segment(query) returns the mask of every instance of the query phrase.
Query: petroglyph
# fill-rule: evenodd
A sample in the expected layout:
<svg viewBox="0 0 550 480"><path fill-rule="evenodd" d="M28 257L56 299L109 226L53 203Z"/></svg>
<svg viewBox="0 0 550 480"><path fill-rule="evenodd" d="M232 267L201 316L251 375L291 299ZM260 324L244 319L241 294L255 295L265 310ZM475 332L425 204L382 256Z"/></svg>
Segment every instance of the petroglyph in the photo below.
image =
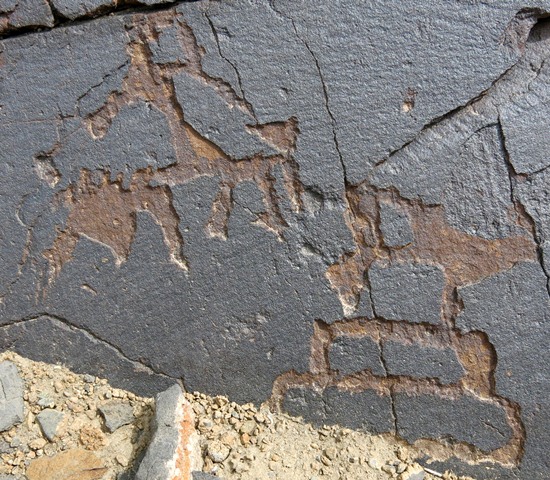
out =
<svg viewBox="0 0 550 480"><path fill-rule="evenodd" d="M171 201L170 190L165 186L149 187L149 181L152 176L152 171L140 171L133 175L129 189L124 189L119 181L111 182L108 173L104 173L98 183L93 182L89 171L83 170L78 184L62 192L63 204L70 207L65 229L57 236L51 249L47 250L44 254L49 260L53 276L57 275L65 263L70 260L79 236L85 236L109 246L113 252L116 264L120 265L128 257L136 228L135 221L135 212L141 210L150 212L163 231L165 242L169 248L172 261L184 269L188 267L181 251L183 243L179 229L179 219Z"/></svg>
<svg viewBox="0 0 550 480"><path fill-rule="evenodd" d="M346 186L347 222L357 247L327 269L326 276L341 301L345 317L331 324L318 320L313 328L309 372L287 372L275 380L270 403L277 408L292 408L318 422L354 422L352 414L343 417L334 402L335 390L343 402L360 402L359 395L373 392L390 403L371 401L393 418L393 428L380 422L376 428L397 433L430 457L442 461L457 458L473 465L488 462L510 468L519 466L526 455L528 417L516 397L503 392L507 384L496 376L510 359L503 355L494 330L465 329L457 319L466 310L460 292L491 278L528 265L543 267L541 222L531 218L529 208L540 199L524 206L520 191L532 172L537 175L547 167L543 135L528 141L526 131L518 134L517 123L545 125L545 118L526 117L536 104L539 109L547 89L548 24L544 21L531 30L542 12L525 10L514 18L504 43L524 55L515 66L509 69L484 93L426 126L414 140L378 163L367 181ZM517 320L511 306L499 326L517 332L514 322L530 324L544 317L534 308ZM424 410L445 424L425 427L418 416ZM406 114L414 108L416 92L408 90L401 110ZM516 299L519 280L502 287L518 305L527 300ZM470 414L485 419L476 426L460 419ZM371 314L364 314L364 304L369 304ZM458 415L454 408L465 408Z"/></svg>
<svg viewBox="0 0 550 480"><path fill-rule="evenodd" d="M184 270L189 268L183 252L183 238L179 229L180 220L172 202L171 187L188 183L202 177L213 177L219 180L219 192L213 203L210 219L204 229L212 237L226 239L228 222L233 205L232 191L240 182L253 181L262 192L265 211L258 214L255 224L272 232L280 238L287 224L279 210L279 199L275 187L274 167L281 167L287 195L295 212L301 209L301 186L298 176L298 167L292 156L299 131L296 118L265 124L255 122L249 105L223 80L209 77L202 70L201 61L203 53L190 29L181 18L168 11L146 15L136 15L129 31L130 40L128 50L131 63L120 89L111 93L103 106L82 120L90 136L97 142L103 142L121 109L142 102L162 113L169 126L175 161L168 166L135 170L129 178L119 171L116 175L106 169L92 171L82 168L79 180L57 194L60 204L69 210L67 221L50 248L43 253L49 264L49 282L53 281L66 262L70 260L79 237L85 236L109 247L119 265L128 258L136 229L135 217L136 211L148 211L162 230L172 261ZM231 158L220 147L197 132L185 119L185 106L178 100L173 78L182 73L190 76L197 82L205 83L223 99L228 109L237 108L250 118L250 123L243 126L247 134L260 139L273 153L259 152L247 158ZM184 61L155 63L152 49L165 29L175 29ZM38 173L53 189L59 180L59 175L52 174L59 145L53 153L36 161Z"/></svg>
<svg viewBox="0 0 550 480"><path fill-rule="evenodd" d="M492 405L502 413L511 433L508 438L504 438L498 447L488 451L477 448L471 443L462 441L430 438L420 438L414 442L419 449L436 459L445 460L454 456L473 463L486 462L497 462L508 467L518 465L522 458L525 430L518 405L495 392L494 371L497 361L495 352L486 335L480 332L462 334L456 329L449 329L444 325L415 324L404 321L390 321L378 319L356 318L344 320L328 325L321 321L316 322L311 343L310 371L302 374L291 372L281 375L274 383L271 405L280 409L287 393L297 388L322 392L330 388L336 388L342 392L355 393L371 391L382 397L389 397L393 405L396 395L403 394L413 397L425 395L435 398L454 400L465 398L483 405ZM449 384L436 377L423 377L413 372L421 369L422 365L410 365L410 374L376 374L374 365L363 370L343 375L330 365L329 353L334 340L343 338L370 338L381 347L380 360L385 367L384 348L389 342L396 342L409 348L416 346L421 349L435 349L445 355L454 350L465 372L458 382ZM324 422L330 422L330 416Z"/></svg>
<svg viewBox="0 0 550 480"><path fill-rule="evenodd" d="M457 292L460 287L472 284L506 270L523 261L537 262L537 247L533 235L533 228L520 205L514 205L509 212L511 222L518 226L517 234L505 238L487 239L465 233L449 225L443 205L426 205L420 200L404 199L394 188L380 189L365 184L347 187L348 219L357 247L357 251L344 256L327 270L327 277L339 296L347 318L330 325L317 321L311 344L310 372L303 374L290 373L280 377L274 384L272 403L280 407L288 391L296 387L323 391L332 386L344 392L374 391L379 395L390 397L394 406L396 396L400 394L415 397L425 395L443 399L471 398L481 405L491 404L504 412L511 434L502 445L489 451L479 450L469 442L419 439L414 443L434 458L447 459L454 456L473 463L487 461L498 462L509 467L519 464L522 458L525 432L518 405L495 392L494 375L497 359L495 350L484 332L461 333L454 324L461 307ZM440 351L442 356L453 352L465 371L459 381L451 384L442 382L440 378L414 375L413 369L406 375L389 372L382 376L374 373L379 365L343 376L330 365L329 354L334 339L341 338L369 338L380 346L380 363L387 369L385 345L394 341L408 349ZM413 321L409 318L389 319L377 316L377 302L372 289L385 287L379 294L391 298L387 302L405 301L412 316L414 303L420 302L420 310L429 313L422 303L422 292L417 292L411 282L415 277L405 279L395 287L401 297L393 299L392 285L372 285L369 272L376 263L378 271L398 266L410 266L412 273L418 264L438 267L444 274L443 294L440 300L441 321L432 323ZM362 296L366 296L374 313L372 318L360 317L353 318ZM381 210L389 205L399 212L398 223L382 225ZM386 235L390 232L394 237L405 232L408 241L391 246L385 241L383 230ZM425 297L437 294L431 287ZM403 229L402 222L408 222L407 229Z"/></svg>
<svg viewBox="0 0 550 480"><path fill-rule="evenodd" d="M483 452L464 442L450 442L420 439L415 444L435 458L446 459L456 456L470 462L495 461L508 466L517 465L522 458L525 433L518 405L495 393L494 373L497 360L495 351L484 332L475 332L464 334L454 327L454 319L461 307L456 295L457 287L470 284L509 268L519 261L536 261L536 246L531 235L519 236L496 240L487 240L462 233L448 226L440 206L427 207L418 202L403 201L393 192L378 192L364 187L363 194L357 194L361 187L348 194L354 216L354 234L359 246L358 252L344 258L342 262L330 268L327 275L339 292L349 314L357 304L359 295L368 293L368 268L376 261L390 266L418 262L444 266L445 285L441 308L443 321L439 325L411 323L405 318L400 321L391 321L379 318L358 318L344 319L331 325L318 321L315 326L311 346L310 372L303 374L290 373L280 377L274 384L272 403L280 407L286 392L295 387L324 391L327 387L338 387L341 391L358 392L373 390L379 394L392 398L399 393L416 396L426 394L442 398L472 397L483 403L493 404L504 411L512 434L504 445L490 452ZM376 375L369 369L343 376L330 367L329 354L332 342L339 337L370 338L381 347L381 363L385 365L383 345L390 340L406 346L417 346L455 352L465 373L456 384L442 384L438 378L419 378L408 375ZM409 213L415 239L414 244L401 248L388 248L380 235L378 203L390 199Z"/></svg>
<svg viewBox="0 0 550 480"><path fill-rule="evenodd" d="M518 405L496 393L494 375L497 359L495 350L484 332L462 333L454 324L461 307L457 292L458 288L477 282L511 268L518 262L527 261L537 262L537 249L531 223L519 204L509 210L511 221L518 226L518 234L503 238L487 239L465 233L449 225L443 205L426 205L420 200L405 199L394 189L375 188L365 184L347 187L348 219L357 247L357 251L344 256L327 270L327 277L338 294L347 318L330 325L317 320L311 343L310 371L303 374L292 372L282 375L274 384L272 404L280 408L288 392L296 388L305 388L320 392L336 387L343 392L356 392L374 391L379 395L391 398L393 407L399 394L415 397L428 394L432 398L474 401L482 405L494 405L505 417L512 435L491 451L481 450L469 442L427 439L421 438L414 443L434 458L447 459L454 456L473 463L487 461L498 462L508 467L518 465L522 458L525 432ZM410 267L413 274L417 265L437 266L444 274L443 294L440 300L441 321L433 324L405 317L392 320L377 316L376 288L383 288L379 294L390 304L403 301L412 316L413 304L420 302L420 311L428 312L423 303L423 292L414 290L414 277L406 278L394 288L400 297L395 299L392 284L373 285L368 272L375 266L383 271L397 266ZM389 372L385 346L393 341L407 348L419 351L441 352L442 357L453 351L464 371L458 382L446 383L437 377L423 377L413 372L423 370L418 364L406 375ZM369 368L343 376L330 363L331 344L338 338L369 338L380 346L380 360ZM374 313L372 318L352 316L365 295ZM382 227L381 209L390 205L400 216L383 220L389 222ZM408 241L391 246L385 240L383 232L394 236L405 235ZM381 363L386 370L385 375L375 374ZM425 293L426 298L437 293L431 286Z"/></svg>
<svg viewBox="0 0 550 480"><path fill-rule="evenodd" d="M358 305L360 295L367 283L366 273L374 260L380 260L389 264L419 261L443 266L446 279L445 293L449 296L458 287L479 281L500 271L510 268L519 261L536 260L536 247L530 227L523 213L514 211L526 234L491 240L464 233L450 226L446 220L443 206L426 206L422 202L403 199L396 191L383 191L364 185L356 187L348 187L349 221L357 246L357 251L347 255L327 270L327 277L340 297L345 313L350 316ZM410 217L414 242L398 248L387 247L380 229L380 202L390 202L399 206Z"/></svg>
<svg viewBox="0 0 550 480"><path fill-rule="evenodd" d="M52 337L40 314L48 312L97 339L110 338L122 357L184 380L187 388L260 404L271 394L270 403L315 421L391 434L415 445L441 469L482 478L546 478L548 470L549 331L550 214L548 188L550 0L537 0L528 6L507 2L395 2L389 7L383 2L242 2L160 2L95 1L86 6L42 0L42 13L10 0L0 10L2 84L0 91L2 234L0 238L0 299L5 345L81 363L79 348L66 349L65 332Z"/></svg>

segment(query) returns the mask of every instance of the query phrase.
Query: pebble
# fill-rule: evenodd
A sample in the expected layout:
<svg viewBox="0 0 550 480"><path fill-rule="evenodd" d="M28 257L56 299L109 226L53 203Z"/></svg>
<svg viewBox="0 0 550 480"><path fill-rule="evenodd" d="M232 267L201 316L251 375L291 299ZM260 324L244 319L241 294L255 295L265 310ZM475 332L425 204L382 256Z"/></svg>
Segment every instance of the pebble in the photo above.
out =
<svg viewBox="0 0 550 480"><path fill-rule="evenodd" d="M409 466L406 471L402 473L399 477L399 480L424 480L426 475L426 472L419 466Z"/></svg>
<svg viewBox="0 0 550 480"><path fill-rule="evenodd" d="M265 416L260 413L259 413L254 416L255 420L259 423L264 423L265 421Z"/></svg>
<svg viewBox="0 0 550 480"><path fill-rule="evenodd" d="M50 442L55 438L58 426L64 417L63 413L53 409L45 409L36 416L36 420L40 427L43 433Z"/></svg>
<svg viewBox="0 0 550 480"><path fill-rule="evenodd" d="M336 448L332 447L330 447L326 449L325 448L324 453L325 455L328 459L333 460L336 458L337 452Z"/></svg>
<svg viewBox="0 0 550 480"><path fill-rule="evenodd" d="M39 397L37 403L40 407L45 408L51 408L55 407L55 403L52 399L47 396L39 395Z"/></svg>
<svg viewBox="0 0 550 480"><path fill-rule="evenodd" d="M240 429L240 433L245 434L245 433L250 435L253 433L257 426L256 422L253 420L246 420L242 425Z"/></svg>
<svg viewBox="0 0 550 480"><path fill-rule="evenodd" d="M368 461L368 465L373 469L375 469L377 470L381 468L381 466L378 460L374 458L370 458Z"/></svg>
<svg viewBox="0 0 550 480"><path fill-rule="evenodd" d="M10 446L13 448L18 448L22 446L22 443L19 437L13 437L10 442Z"/></svg>
<svg viewBox="0 0 550 480"><path fill-rule="evenodd" d="M36 438L29 443L29 447L33 450L38 450L44 448L44 447L47 443L45 439L43 438Z"/></svg>
<svg viewBox="0 0 550 480"><path fill-rule="evenodd" d="M129 405L114 401L101 405L98 409L104 419L105 426L108 432L111 433L123 426L132 423L134 420L133 408Z"/></svg>
<svg viewBox="0 0 550 480"><path fill-rule="evenodd" d="M12 449L12 448L9 443L3 440L0 440L0 455L3 454L11 453Z"/></svg>
<svg viewBox="0 0 550 480"><path fill-rule="evenodd" d="M221 463L229 456L230 452L230 448L226 445L218 441L213 441L208 444L207 450L207 454L212 461L216 463Z"/></svg>

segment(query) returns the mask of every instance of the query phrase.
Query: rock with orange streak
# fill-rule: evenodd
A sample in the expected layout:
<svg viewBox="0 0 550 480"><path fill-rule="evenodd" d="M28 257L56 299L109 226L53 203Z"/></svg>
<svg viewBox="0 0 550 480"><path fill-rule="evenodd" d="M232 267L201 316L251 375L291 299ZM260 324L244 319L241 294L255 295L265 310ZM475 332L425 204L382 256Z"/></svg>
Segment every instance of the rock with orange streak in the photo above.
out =
<svg viewBox="0 0 550 480"><path fill-rule="evenodd" d="M198 439L198 435L195 430L195 420L192 408L185 398L181 387L177 384L156 396L156 410L153 428L153 437L136 475L135 480L192 480L191 471L202 470L202 459Z"/></svg>

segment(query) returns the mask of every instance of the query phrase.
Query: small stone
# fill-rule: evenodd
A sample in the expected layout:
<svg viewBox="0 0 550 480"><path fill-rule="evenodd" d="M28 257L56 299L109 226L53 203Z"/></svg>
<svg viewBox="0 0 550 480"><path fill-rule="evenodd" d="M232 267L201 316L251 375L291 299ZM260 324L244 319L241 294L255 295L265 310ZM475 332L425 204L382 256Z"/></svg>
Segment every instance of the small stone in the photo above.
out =
<svg viewBox="0 0 550 480"><path fill-rule="evenodd" d="M376 469L377 470L381 468L381 466L379 462L374 458L372 458L368 460L368 464L372 469Z"/></svg>
<svg viewBox="0 0 550 480"><path fill-rule="evenodd" d="M8 361L0 362L0 431L5 431L20 423L24 420L24 406L23 393L24 395L23 383L16 366L13 362Z"/></svg>
<svg viewBox="0 0 550 480"><path fill-rule="evenodd" d="M91 375L87 374L86 373L83 377L84 382L89 383L94 383L95 381L95 377Z"/></svg>
<svg viewBox="0 0 550 480"><path fill-rule="evenodd" d="M325 456L331 460L333 460L336 458L337 452L336 448L332 447L330 447L324 450L324 452Z"/></svg>
<svg viewBox="0 0 550 480"><path fill-rule="evenodd" d="M208 444L207 453L209 457L213 462L217 463L221 463L228 457L230 452L230 448L222 443L218 441L213 441Z"/></svg>
<svg viewBox="0 0 550 480"><path fill-rule="evenodd" d="M86 415L90 420L94 419L96 415L94 411L93 410L89 410L85 412Z"/></svg>
<svg viewBox="0 0 550 480"><path fill-rule="evenodd" d="M399 480L424 480L426 473L423 468L417 465L415 466L409 466L406 471L402 473L399 477Z"/></svg>
<svg viewBox="0 0 550 480"><path fill-rule="evenodd" d="M245 433L251 435L254 431L255 430L257 425L255 421L253 420L246 420L242 425L240 429L240 433L244 434Z"/></svg>
<svg viewBox="0 0 550 480"><path fill-rule="evenodd" d="M9 443L3 440L0 440L0 455L2 454L11 453L12 449L12 448Z"/></svg>
<svg viewBox="0 0 550 480"><path fill-rule="evenodd" d="M82 413L84 410L84 406L81 405L77 403L71 402L67 402L67 408L73 412L76 413Z"/></svg>
<svg viewBox="0 0 550 480"><path fill-rule="evenodd" d="M43 449L44 454L47 456L51 456L55 454L57 449L56 450L56 445L52 443L47 443Z"/></svg>
<svg viewBox="0 0 550 480"><path fill-rule="evenodd" d="M58 426L64 417L64 414L56 410L50 409L45 409L36 416L36 420L38 423L43 433L49 441L53 440L56 434Z"/></svg>
<svg viewBox="0 0 550 480"><path fill-rule="evenodd" d="M163 479L168 478L189 478L192 471L199 471L203 469L203 459L201 453L198 434L195 430L195 418L192 407L186 399L183 390L177 383L173 386L157 395L155 401L155 414L153 425L152 438L134 480L149 480L153 478ZM212 461L207 457L205 464ZM212 463L211 471L215 468Z"/></svg>
<svg viewBox="0 0 550 480"><path fill-rule="evenodd" d="M55 406L55 402L49 397L44 395L39 395L38 401L37 402L38 406L39 406L43 408L52 408Z"/></svg>
<svg viewBox="0 0 550 480"><path fill-rule="evenodd" d="M123 396L122 392L120 390L116 389L114 389L112 393L114 399L115 398L122 398Z"/></svg>
<svg viewBox="0 0 550 480"><path fill-rule="evenodd" d="M18 437L14 437L10 442L10 446L13 448L18 448L22 446L22 443L20 438Z"/></svg>
<svg viewBox="0 0 550 480"><path fill-rule="evenodd" d="M33 450L38 450L44 448L44 447L47 443L45 439L41 438L38 438L33 440L29 443L29 447Z"/></svg>
<svg viewBox="0 0 550 480"><path fill-rule="evenodd" d="M211 429L213 427L213 423L210 419L206 418L202 418L199 422L198 428L201 432L204 431Z"/></svg>
<svg viewBox="0 0 550 480"><path fill-rule="evenodd" d="M111 433L123 426L132 423L134 419L133 408L129 405L116 402L110 402L97 408L105 420L105 426L109 433Z"/></svg>

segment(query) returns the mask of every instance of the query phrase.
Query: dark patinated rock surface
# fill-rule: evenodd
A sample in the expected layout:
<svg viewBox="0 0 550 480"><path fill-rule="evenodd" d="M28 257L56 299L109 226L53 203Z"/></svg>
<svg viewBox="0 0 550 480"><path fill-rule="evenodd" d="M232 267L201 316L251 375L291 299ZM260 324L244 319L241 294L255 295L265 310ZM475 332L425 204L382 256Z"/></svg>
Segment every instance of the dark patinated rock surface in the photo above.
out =
<svg viewBox="0 0 550 480"><path fill-rule="evenodd" d="M227 395L234 401L277 404L316 423L336 423L375 432L393 432L409 441L432 439L435 464L482 478L546 479L548 473L550 373L548 366L550 243L548 127L550 61L550 2L543 0L395 2L245 1L226 2L5 0L0 5L0 346L39 360L65 363L78 372L107 377L114 385L150 396L181 380L188 389Z"/></svg>

